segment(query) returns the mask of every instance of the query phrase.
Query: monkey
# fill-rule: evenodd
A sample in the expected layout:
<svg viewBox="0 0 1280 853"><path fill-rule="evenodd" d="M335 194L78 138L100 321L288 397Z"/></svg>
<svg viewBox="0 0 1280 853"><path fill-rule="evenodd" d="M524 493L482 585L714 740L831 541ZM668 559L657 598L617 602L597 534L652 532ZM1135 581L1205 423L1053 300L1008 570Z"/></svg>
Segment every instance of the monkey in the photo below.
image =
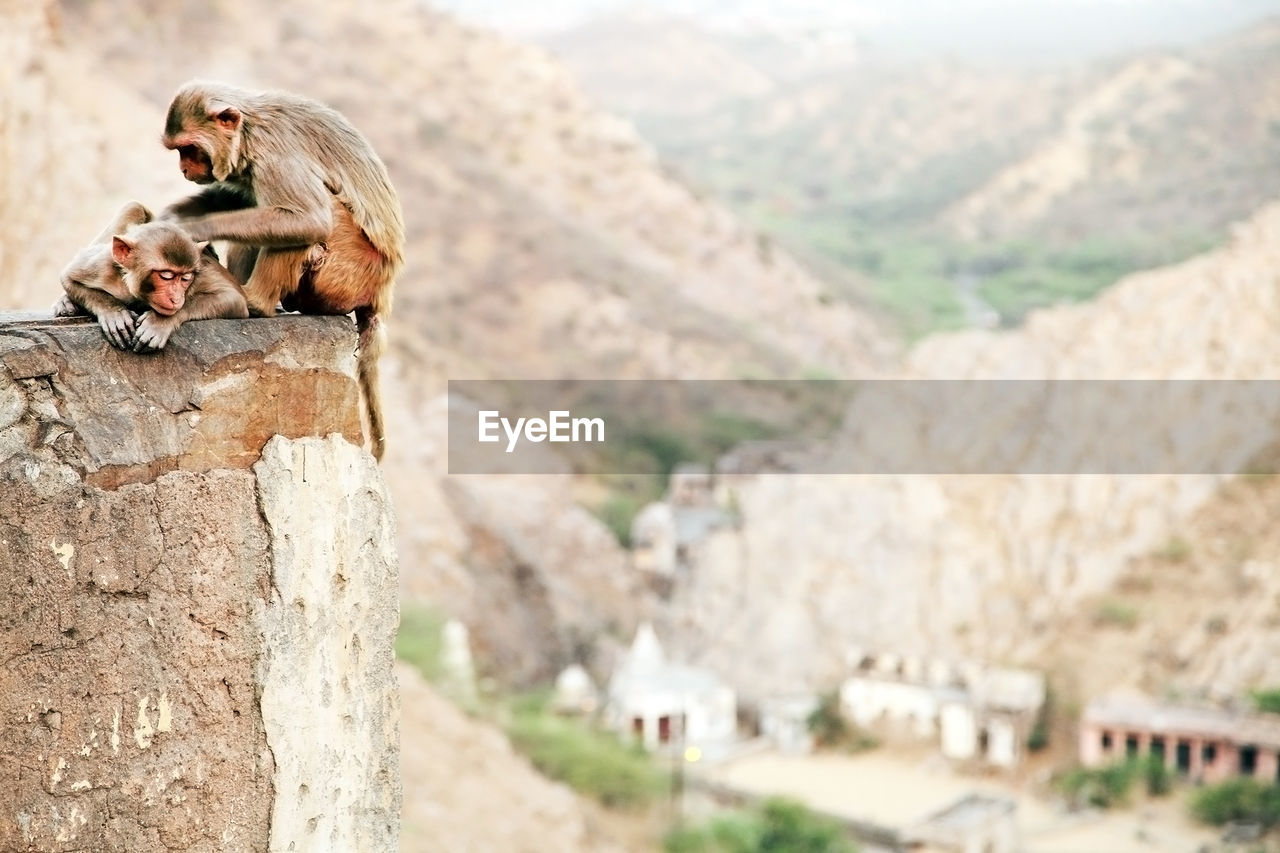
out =
<svg viewBox="0 0 1280 853"><path fill-rule="evenodd" d="M377 368L385 343L384 321L391 309L394 282L403 262L404 225L399 201L384 164L365 137L339 112L317 101L281 91L249 91L218 83L192 82L182 86L171 100L161 141L167 149L179 152L179 168L186 179L208 188L169 207L161 217L179 222L195 240L229 240L227 268L244 282L251 311L271 317L277 308L311 314L354 315L358 332L358 379L364 399L372 454L381 462L386 445Z"/></svg>
<svg viewBox="0 0 1280 853"><path fill-rule="evenodd" d="M54 316L93 315L107 339L116 348L142 353L162 350L174 331L188 320L249 317L244 291L221 264L206 243L197 243L178 224L155 221L150 211L138 202L128 203L91 245L80 251L61 274L64 295L53 307Z"/></svg>

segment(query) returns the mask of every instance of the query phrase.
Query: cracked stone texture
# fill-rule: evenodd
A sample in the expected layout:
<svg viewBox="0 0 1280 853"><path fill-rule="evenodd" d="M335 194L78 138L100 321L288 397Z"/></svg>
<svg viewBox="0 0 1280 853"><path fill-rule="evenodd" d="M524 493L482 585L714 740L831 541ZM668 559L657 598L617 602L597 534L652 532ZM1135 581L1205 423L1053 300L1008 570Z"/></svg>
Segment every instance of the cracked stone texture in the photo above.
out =
<svg viewBox="0 0 1280 853"><path fill-rule="evenodd" d="M198 321L179 328L163 353L143 356L114 349L92 321L18 320L0 315L0 366L9 381L0 386L0 460L29 447L51 445L58 460L81 472L86 482L106 488L151 480L172 470L205 471L217 468L249 468L271 435L297 437L338 432L357 444L361 441L357 386L354 382L354 333L349 319L293 316L241 321Z"/></svg>
<svg viewBox="0 0 1280 853"><path fill-rule="evenodd" d="M377 466L362 449L351 354L355 334L346 319L289 317L265 321L205 321L184 326L164 354L141 356L112 351L96 326L38 321L0 322L0 813L0 851L134 853L394 848L398 827L398 711L391 665L398 588L390 503Z"/></svg>

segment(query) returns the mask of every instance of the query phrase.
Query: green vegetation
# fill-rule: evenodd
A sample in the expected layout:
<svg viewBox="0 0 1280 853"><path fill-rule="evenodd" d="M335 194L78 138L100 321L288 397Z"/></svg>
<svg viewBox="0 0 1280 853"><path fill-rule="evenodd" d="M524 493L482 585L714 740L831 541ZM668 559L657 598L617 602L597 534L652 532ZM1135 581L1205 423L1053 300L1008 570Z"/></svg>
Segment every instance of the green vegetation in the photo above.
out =
<svg viewBox="0 0 1280 853"><path fill-rule="evenodd" d="M1026 745L1029 751L1036 752L1043 750L1049 745L1056 701L1056 696L1051 686L1046 689L1045 700L1041 706L1031 729L1027 736Z"/></svg>
<svg viewBox="0 0 1280 853"><path fill-rule="evenodd" d="M831 691L822 695L817 706L807 719L807 725L817 747L823 749L857 752L874 748L879 745L877 739L848 720L841 710L838 691Z"/></svg>
<svg viewBox="0 0 1280 853"><path fill-rule="evenodd" d="M644 488L641 480L642 486L638 494L627 491L617 491L612 493L600 504L594 508L595 514L612 532L620 545L628 549L631 545L631 527L635 517L645 504L662 494L655 481L650 483L648 488Z"/></svg>
<svg viewBox="0 0 1280 853"><path fill-rule="evenodd" d="M431 608L420 604L406 603L402 605L400 624L395 643L396 656L413 666L430 682L437 682L442 675L443 629L445 618Z"/></svg>
<svg viewBox="0 0 1280 853"><path fill-rule="evenodd" d="M514 747L526 756L540 772L611 808L632 809L644 807L668 790L668 780L641 747L625 745L612 734L592 728L578 720L557 715L546 709L544 697L534 695L512 700L506 731Z"/></svg>
<svg viewBox="0 0 1280 853"><path fill-rule="evenodd" d="M1074 768L1061 775L1055 783L1060 792L1078 806L1086 805L1105 809L1127 804L1133 785L1141 779L1149 796L1163 796L1172 789L1172 777L1163 760L1155 755L1141 758L1129 758L1098 768Z"/></svg>
<svg viewBox="0 0 1280 853"><path fill-rule="evenodd" d="M1185 539L1175 536L1169 540L1161 550L1159 556L1163 559L1169 562L1179 563L1184 562L1190 557L1191 551L1191 546Z"/></svg>
<svg viewBox="0 0 1280 853"><path fill-rule="evenodd" d="M1255 707L1259 712L1268 713L1280 713L1280 688L1268 688L1251 692L1250 697Z"/></svg>
<svg viewBox="0 0 1280 853"><path fill-rule="evenodd" d="M1126 629L1131 629L1137 624L1139 615L1137 608L1132 605L1113 599L1108 599L1099 606L1094 615L1094 621L1096 625Z"/></svg>
<svg viewBox="0 0 1280 853"><path fill-rule="evenodd" d="M1154 757L1148 757L1146 761L1140 762L1140 772L1144 780L1148 795L1155 797L1165 796L1171 791L1173 784L1173 775L1164 760Z"/></svg>
<svg viewBox="0 0 1280 853"><path fill-rule="evenodd" d="M1254 778L1242 777L1207 786L1195 792L1190 801L1190 812L1197 820L1210 825L1221 825L1235 821L1256 822L1268 828L1280 823L1280 786L1260 782Z"/></svg>
<svg viewBox="0 0 1280 853"><path fill-rule="evenodd" d="M490 700L467 710L495 721L501 721L514 747L528 758L539 771L612 808L641 808L668 791L667 778L640 747L622 744L614 735L594 728L580 719L557 715L548 708L548 690L522 693L503 700ZM396 641L396 656L414 666L428 680L438 684L443 674L442 663L444 618L432 608L406 603L402 608L400 629Z"/></svg>
<svg viewBox="0 0 1280 853"><path fill-rule="evenodd" d="M856 853L857 849L845 836L843 829L838 823L815 814L798 803L772 798L753 811L738 812L715 818L699 826L678 828L667 835L663 842L666 853Z"/></svg>
<svg viewBox="0 0 1280 853"><path fill-rule="evenodd" d="M982 241L962 241L895 216L885 221L888 211L856 213L842 209L782 215L754 210L745 211L827 280L833 280L832 267L864 283L859 287L846 286L845 297L868 299L892 316L911 340L933 332L965 327L968 323L956 284L964 278L975 282L977 295L997 311L1004 327L1018 326L1032 309L1090 299L1127 274L1180 261L1214 246L1217 236L1203 233L1163 234L1158 237L1093 236L1074 242L1027 237Z"/></svg>

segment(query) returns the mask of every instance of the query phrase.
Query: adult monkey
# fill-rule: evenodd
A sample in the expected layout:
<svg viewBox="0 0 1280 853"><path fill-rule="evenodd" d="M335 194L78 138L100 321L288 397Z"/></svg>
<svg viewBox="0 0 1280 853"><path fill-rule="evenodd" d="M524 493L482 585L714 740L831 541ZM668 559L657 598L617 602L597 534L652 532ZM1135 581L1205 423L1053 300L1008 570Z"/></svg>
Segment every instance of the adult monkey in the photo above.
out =
<svg viewBox="0 0 1280 853"><path fill-rule="evenodd" d="M169 107L162 143L178 153L184 178L211 187L165 210L165 218L177 218L195 240L231 240L226 266L244 283L251 312L272 316L278 301L285 309L317 314L355 314L359 337L358 373L369 421L372 453L380 461L386 447L376 364L385 346L381 321L391 308L393 283L403 261L404 228L400 205L384 165L365 138L338 112L314 100L279 91L253 92L218 83L190 82L176 92Z"/></svg>

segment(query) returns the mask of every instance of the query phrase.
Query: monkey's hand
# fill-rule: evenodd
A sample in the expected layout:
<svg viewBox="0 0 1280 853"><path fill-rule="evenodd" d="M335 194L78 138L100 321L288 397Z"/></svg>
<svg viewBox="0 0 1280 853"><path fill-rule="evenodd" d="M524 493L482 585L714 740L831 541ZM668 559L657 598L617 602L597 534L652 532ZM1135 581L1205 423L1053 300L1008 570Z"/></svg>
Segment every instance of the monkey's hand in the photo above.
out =
<svg viewBox="0 0 1280 853"><path fill-rule="evenodd" d="M182 321L175 316L165 317L157 314L153 311L147 310L140 317L132 342L133 352L142 353L154 352L163 349L173 332L181 325Z"/></svg>
<svg viewBox="0 0 1280 853"><path fill-rule="evenodd" d="M69 296L64 294L51 308L52 317L65 317L82 315L87 314L82 309L71 300Z"/></svg>
<svg viewBox="0 0 1280 853"><path fill-rule="evenodd" d="M101 310L98 315L98 322L106 337L111 344L120 349L131 349L136 322L136 318L134 314L125 308Z"/></svg>

